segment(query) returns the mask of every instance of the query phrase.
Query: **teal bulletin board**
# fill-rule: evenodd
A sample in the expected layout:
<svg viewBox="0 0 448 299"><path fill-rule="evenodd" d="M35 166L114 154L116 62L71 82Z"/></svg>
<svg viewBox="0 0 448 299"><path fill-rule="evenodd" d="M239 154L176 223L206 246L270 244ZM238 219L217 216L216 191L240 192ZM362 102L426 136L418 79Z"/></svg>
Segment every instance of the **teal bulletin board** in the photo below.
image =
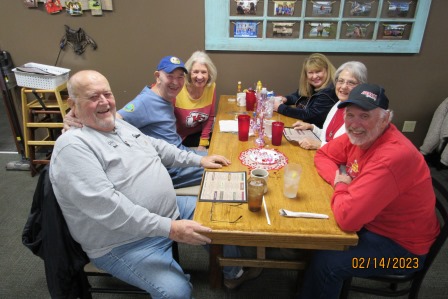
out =
<svg viewBox="0 0 448 299"><path fill-rule="evenodd" d="M302 0L288 1L258 0L205 0L205 50L236 51L273 51L296 52L347 52L370 53L419 53L432 0L343 0L321 1Z"/></svg>

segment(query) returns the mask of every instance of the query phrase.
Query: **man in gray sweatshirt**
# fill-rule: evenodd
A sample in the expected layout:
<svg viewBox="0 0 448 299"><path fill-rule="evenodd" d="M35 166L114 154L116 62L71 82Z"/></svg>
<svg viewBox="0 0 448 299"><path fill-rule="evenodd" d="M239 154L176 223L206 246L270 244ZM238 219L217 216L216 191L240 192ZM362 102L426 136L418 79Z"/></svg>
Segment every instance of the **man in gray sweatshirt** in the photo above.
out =
<svg viewBox="0 0 448 299"><path fill-rule="evenodd" d="M116 109L114 97L106 77L95 71L81 71L72 76L68 82L69 104L74 113L82 121L83 127L69 130L58 138L55 145L50 166L50 177L56 197L73 238L79 243L95 265L120 279L147 291L154 298L190 298L192 290L189 278L173 258L171 246L173 241L196 245L206 245L212 241L203 234L211 229L192 220L196 202L196 197L177 198L166 167L201 166L207 168L220 168L231 163L224 156L214 155L202 157L192 152L183 151L164 141L147 136L131 125L115 117ZM239 267L227 267L224 271L224 276L227 280L242 281L255 277L257 273L243 270ZM227 246L227 256L239 256L239 250L234 246Z"/></svg>

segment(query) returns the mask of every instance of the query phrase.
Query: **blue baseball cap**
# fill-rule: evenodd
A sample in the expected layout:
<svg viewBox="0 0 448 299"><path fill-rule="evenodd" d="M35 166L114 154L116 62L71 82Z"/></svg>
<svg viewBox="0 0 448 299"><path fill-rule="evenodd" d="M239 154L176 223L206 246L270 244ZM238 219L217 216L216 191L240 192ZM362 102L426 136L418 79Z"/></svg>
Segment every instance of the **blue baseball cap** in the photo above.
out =
<svg viewBox="0 0 448 299"><path fill-rule="evenodd" d="M175 69L179 68L183 69L185 73L189 73L185 67L184 63L178 57L172 56L167 56L163 58L162 58L157 68L158 71L163 71L167 73L172 73Z"/></svg>

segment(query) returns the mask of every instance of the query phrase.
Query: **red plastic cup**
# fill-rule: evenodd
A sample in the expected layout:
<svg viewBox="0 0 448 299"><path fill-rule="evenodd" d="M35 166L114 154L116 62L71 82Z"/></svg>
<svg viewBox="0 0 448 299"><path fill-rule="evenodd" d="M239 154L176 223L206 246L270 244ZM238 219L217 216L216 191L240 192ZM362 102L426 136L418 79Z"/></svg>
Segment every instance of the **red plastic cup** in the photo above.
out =
<svg viewBox="0 0 448 299"><path fill-rule="evenodd" d="M238 137L239 141L248 141L249 132L250 122L250 116L246 114L240 114L242 115L238 115Z"/></svg>
<svg viewBox="0 0 448 299"><path fill-rule="evenodd" d="M247 91L246 94L246 111L254 111L254 109L256 101L256 95L255 91L251 90L253 91Z"/></svg>
<svg viewBox="0 0 448 299"><path fill-rule="evenodd" d="M284 126L284 123L282 122L273 122L272 125L272 145L278 146L281 145L282 138Z"/></svg>

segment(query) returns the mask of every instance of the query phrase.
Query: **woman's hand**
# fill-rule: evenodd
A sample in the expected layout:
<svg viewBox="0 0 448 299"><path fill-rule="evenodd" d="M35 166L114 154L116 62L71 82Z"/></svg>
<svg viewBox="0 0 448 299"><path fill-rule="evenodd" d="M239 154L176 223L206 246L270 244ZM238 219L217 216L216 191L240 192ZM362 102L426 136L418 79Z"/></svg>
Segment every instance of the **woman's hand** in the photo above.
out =
<svg viewBox="0 0 448 299"><path fill-rule="evenodd" d="M308 123L301 121L296 121L296 122L292 124L292 127L297 130L313 130L314 126L313 124Z"/></svg>
<svg viewBox="0 0 448 299"><path fill-rule="evenodd" d="M286 103L287 99L285 97L281 97L281 101L274 101L273 111L277 111L276 112L278 111L278 107L282 104Z"/></svg>
<svg viewBox="0 0 448 299"><path fill-rule="evenodd" d="M319 149L321 146L321 142L317 140L305 138L299 142L299 146L303 148L308 150Z"/></svg>

